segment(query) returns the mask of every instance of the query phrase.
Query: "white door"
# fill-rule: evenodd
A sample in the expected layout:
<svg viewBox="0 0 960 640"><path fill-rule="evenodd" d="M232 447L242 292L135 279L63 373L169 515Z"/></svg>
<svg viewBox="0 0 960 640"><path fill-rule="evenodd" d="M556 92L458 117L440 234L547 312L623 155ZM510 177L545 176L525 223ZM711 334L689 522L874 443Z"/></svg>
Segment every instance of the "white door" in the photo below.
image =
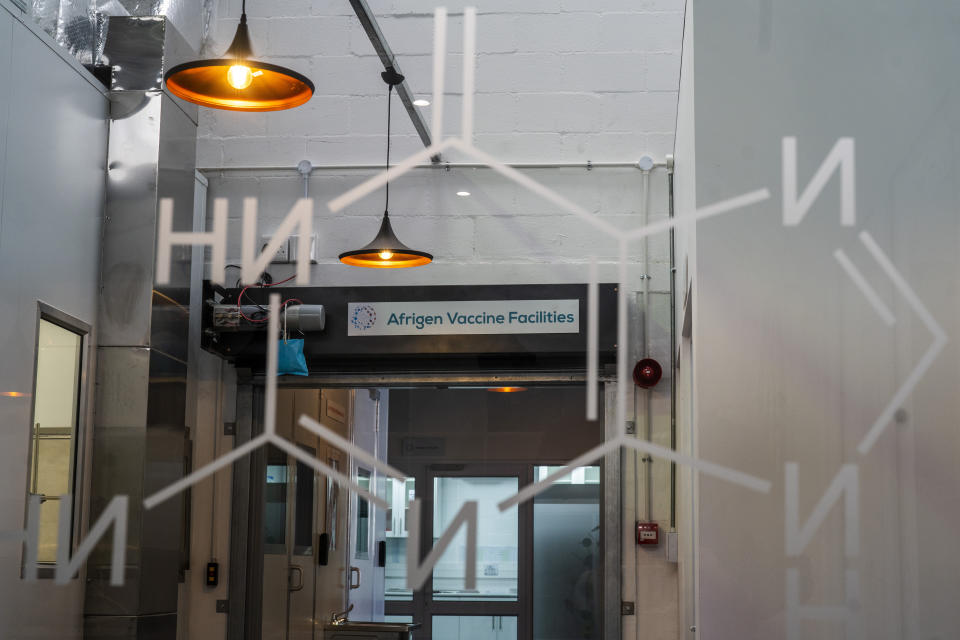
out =
<svg viewBox="0 0 960 640"><path fill-rule="evenodd" d="M321 498L317 476L312 468L275 447L268 446L263 507L263 547L264 557L262 627L262 640L313 640L316 615L318 519ZM282 390L278 393L277 416L278 433L295 444L312 458L317 456L317 439L304 429L293 429L294 421L301 414L317 417L319 410L319 392L315 390Z"/></svg>
<svg viewBox="0 0 960 640"><path fill-rule="evenodd" d="M380 566L380 542L385 540L385 514L357 495L351 495L350 516L348 600L353 609L349 619L359 621L379 621L383 619L384 568ZM386 459L387 390L359 389L352 392L352 442L382 460ZM351 460L351 478L359 485L379 495L384 495L382 475L364 465Z"/></svg>
<svg viewBox="0 0 960 640"><path fill-rule="evenodd" d="M310 467L271 447L268 456L265 495L264 568L263 581L262 640L312 640L314 630L315 552L314 543L316 492L315 474ZM305 451L314 456L314 450L304 447Z"/></svg>

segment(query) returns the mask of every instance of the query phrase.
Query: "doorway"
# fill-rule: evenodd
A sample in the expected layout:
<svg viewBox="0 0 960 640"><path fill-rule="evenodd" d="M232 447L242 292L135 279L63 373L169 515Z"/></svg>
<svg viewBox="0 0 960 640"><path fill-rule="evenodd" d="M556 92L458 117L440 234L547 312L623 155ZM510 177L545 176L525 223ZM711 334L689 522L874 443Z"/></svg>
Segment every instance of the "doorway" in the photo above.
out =
<svg viewBox="0 0 960 640"><path fill-rule="evenodd" d="M603 421L585 421L583 386L529 386L521 393L492 393L486 388L392 387L375 389L281 388L278 398L277 430L322 461L347 473L353 481L385 498L390 508L379 510L279 451L268 450L262 470L263 510L262 638L272 640L321 640L331 614L349 610L349 620L420 623L416 637L449 640L591 640L603 638L607 563L603 561L607 529L618 535L619 523L604 522L605 460L577 470L535 498L501 513L496 505L603 440ZM436 563L422 588L410 591L405 583L410 506L413 499L421 499L419 558L425 558L466 501L478 502L477 589L464 588L466 532L461 529ZM296 419L305 412L409 476L403 480L386 477L296 427Z"/></svg>

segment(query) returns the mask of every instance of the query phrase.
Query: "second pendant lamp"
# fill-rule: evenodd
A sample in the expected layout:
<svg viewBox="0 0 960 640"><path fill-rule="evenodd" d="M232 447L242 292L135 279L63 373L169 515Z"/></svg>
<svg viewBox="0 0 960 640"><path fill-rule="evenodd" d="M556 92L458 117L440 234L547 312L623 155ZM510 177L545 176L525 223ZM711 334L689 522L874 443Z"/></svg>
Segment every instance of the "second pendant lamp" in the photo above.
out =
<svg viewBox="0 0 960 640"><path fill-rule="evenodd" d="M358 249L341 253L338 258L345 264L353 266L375 268L399 268L421 266L431 263L434 257L429 253L409 248L396 237L389 219L389 180L385 186L386 198L385 209L380 228L375 238L368 244ZM381 74L388 87L387 142L386 169L390 168L391 108L392 92L394 87L402 82L405 78L391 67Z"/></svg>

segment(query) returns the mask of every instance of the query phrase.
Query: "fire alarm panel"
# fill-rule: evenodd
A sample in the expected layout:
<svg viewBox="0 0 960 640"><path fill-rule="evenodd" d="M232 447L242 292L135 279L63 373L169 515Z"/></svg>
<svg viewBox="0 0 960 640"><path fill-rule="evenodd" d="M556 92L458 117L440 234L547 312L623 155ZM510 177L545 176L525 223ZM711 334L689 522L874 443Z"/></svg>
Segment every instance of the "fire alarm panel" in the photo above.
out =
<svg viewBox="0 0 960 640"><path fill-rule="evenodd" d="M659 527L657 523L649 523L637 522L637 545L659 545Z"/></svg>

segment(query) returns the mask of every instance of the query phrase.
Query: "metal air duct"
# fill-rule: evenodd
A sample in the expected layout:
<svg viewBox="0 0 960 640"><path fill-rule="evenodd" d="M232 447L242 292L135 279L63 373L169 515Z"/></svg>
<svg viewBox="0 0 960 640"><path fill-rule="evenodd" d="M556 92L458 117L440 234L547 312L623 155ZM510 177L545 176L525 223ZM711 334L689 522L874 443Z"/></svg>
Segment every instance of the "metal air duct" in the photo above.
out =
<svg viewBox="0 0 960 640"><path fill-rule="evenodd" d="M114 495L127 494L129 501L127 564L123 586L109 586L110 536L91 555L84 613L84 637L90 639L176 639L178 586L184 564L186 494L146 511L142 499L183 476L188 466L189 434L185 423L190 271L190 250L174 251L170 286L154 287L158 201L167 197L174 199L174 228L193 228L197 108L165 94L161 83L165 69L195 54L164 17L113 17L103 53L112 66L111 115L98 329L97 389L92 458L90 516L93 521Z"/></svg>

